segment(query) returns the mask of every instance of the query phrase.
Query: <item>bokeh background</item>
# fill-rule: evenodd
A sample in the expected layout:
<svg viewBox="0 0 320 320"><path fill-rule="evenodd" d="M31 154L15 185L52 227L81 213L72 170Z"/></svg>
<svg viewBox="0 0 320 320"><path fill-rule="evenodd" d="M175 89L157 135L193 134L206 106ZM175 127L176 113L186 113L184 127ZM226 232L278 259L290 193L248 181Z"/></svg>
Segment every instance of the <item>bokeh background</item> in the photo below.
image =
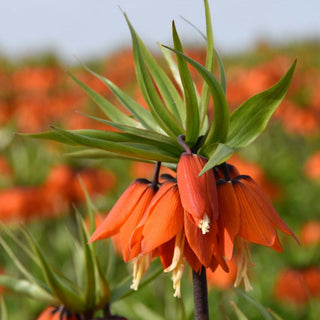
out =
<svg viewBox="0 0 320 320"><path fill-rule="evenodd" d="M201 1L181 0L148 1L144 0L92 1L13 0L0 3L0 220L14 230L21 224L27 224L40 243L50 262L72 275L71 246L65 241L68 230L74 230L74 205L85 215L84 195L78 180L81 176L98 210L104 215L134 177L150 177L153 168L147 165L116 160L102 160L77 159L64 156L67 149L55 143L35 141L16 134L46 131L51 123L68 129L87 128L106 129L103 125L81 115L78 111L99 114L98 109L66 73L67 69L88 85L113 102L117 103L108 89L84 70L79 60L114 82L138 101L143 103L141 94L136 84L129 32L121 10L125 11L143 40L160 60L157 42L171 44L171 19L176 21L188 54L202 63L205 57L203 38L181 16L204 31L205 26L203 5ZM261 308L269 308L283 319L316 319L320 311L320 127L320 4L318 0L298 1L231 0L210 2L214 23L215 46L223 55L227 78L227 97L231 110L256 93L267 89L280 79L294 59L298 59L297 68L287 96L273 117L266 132L252 145L230 159L242 174L251 175L271 197L279 213L300 239L300 246L287 237L280 237L285 251L280 254L269 249L252 246L254 266L249 270L254 291L249 294L253 302L240 291L233 290L231 283L235 273L210 275L210 309L219 318L237 319L237 307L250 319L262 319ZM171 283L168 275L164 275L141 291L115 304L112 309L132 319L178 319L179 302L171 296ZM34 319L45 306L41 303L27 298L22 299L3 291L11 320ZM186 272L182 287L184 304L188 318L192 319L192 302L190 273ZM130 272L130 268L117 258L117 272L109 279L112 287ZM0 256L0 271L10 274L17 274L13 264L2 249ZM198 74L194 71L194 79L201 85ZM40 271L30 266L35 273Z"/></svg>

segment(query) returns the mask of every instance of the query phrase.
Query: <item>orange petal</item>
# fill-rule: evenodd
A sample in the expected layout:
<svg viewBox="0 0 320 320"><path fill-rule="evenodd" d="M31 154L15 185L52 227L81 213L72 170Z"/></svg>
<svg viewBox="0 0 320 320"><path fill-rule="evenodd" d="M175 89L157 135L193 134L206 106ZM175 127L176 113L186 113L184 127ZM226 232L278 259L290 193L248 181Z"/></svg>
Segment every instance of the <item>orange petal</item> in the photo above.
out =
<svg viewBox="0 0 320 320"><path fill-rule="evenodd" d="M148 210L149 212L149 216L142 231L143 237L141 244L143 254L151 251L157 247L171 239L180 232L183 226L183 209L181 203L177 185L175 182L165 182L160 188L157 194L154 198Z"/></svg>
<svg viewBox="0 0 320 320"><path fill-rule="evenodd" d="M192 215L200 219L201 219L207 210L207 202L206 198L207 188L207 178L208 172L200 176L198 176L207 161L203 158L195 154L191 154L183 153L180 158L179 162L177 166L177 181L183 207L187 211Z"/></svg>
<svg viewBox="0 0 320 320"><path fill-rule="evenodd" d="M190 247L197 257L203 266L208 267L210 264L213 252L213 247L216 241L216 237L217 229L216 225L213 223L210 224L210 229L206 234L202 234L201 229L196 226L195 225L186 210L184 214L185 215L184 220L184 225L186 237Z"/></svg>
<svg viewBox="0 0 320 320"><path fill-rule="evenodd" d="M165 243L159 247L155 250L156 252L153 251L153 256L155 255L159 255L160 257L163 268L164 269L168 268L171 265L173 257L174 251L175 242L175 238L172 238L171 240Z"/></svg>
<svg viewBox="0 0 320 320"><path fill-rule="evenodd" d="M243 238L251 242L261 244L267 246L272 246L276 239L276 232L275 228L264 215L261 209L261 204L258 197L253 196L248 187L239 180L233 180L233 185L238 201L240 209L240 216L241 222L240 224L239 235Z"/></svg>
<svg viewBox="0 0 320 320"><path fill-rule="evenodd" d="M243 176L242 180L241 178L242 183L246 184L252 191L259 200L258 203L261 204L262 209L266 217L272 224L276 226L283 232L294 237L298 244L299 243L298 239L296 237L290 229L281 218L274 208L271 202L260 187L256 184L254 180L248 176Z"/></svg>
<svg viewBox="0 0 320 320"><path fill-rule="evenodd" d="M123 224L134 209L144 193L150 186L150 182L146 180L142 179L135 180L121 196L111 210L105 219L95 231L88 242L90 243L94 241L112 236L118 232Z"/></svg>
<svg viewBox="0 0 320 320"><path fill-rule="evenodd" d="M200 271L202 266L201 263L193 251L190 247L187 241L185 241L184 248L184 254L186 258L187 261L191 267L195 272L199 272Z"/></svg>
<svg viewBox="0 0 320 320"><path fill-rule="evenodd" d="M120 238L122 250L123 260L126 262L130 260L136 256L140 253L140 246L130 247L130 239L132 234L145 212L156 192L154 188L148 188L145 192L128 218L124 223L120 230Z"/></svg>
<svg viewBox="0 0 320 320"><path fill-rule="evenodd" d="M240 209L238 204L238 200L235 194L231 181L226 181L217 184L218 197L219 207L219 212L218 225L220 246L221 250L226 258L226 259L230 260L233 254L234 238L238 234L240 226Z"/></svg>

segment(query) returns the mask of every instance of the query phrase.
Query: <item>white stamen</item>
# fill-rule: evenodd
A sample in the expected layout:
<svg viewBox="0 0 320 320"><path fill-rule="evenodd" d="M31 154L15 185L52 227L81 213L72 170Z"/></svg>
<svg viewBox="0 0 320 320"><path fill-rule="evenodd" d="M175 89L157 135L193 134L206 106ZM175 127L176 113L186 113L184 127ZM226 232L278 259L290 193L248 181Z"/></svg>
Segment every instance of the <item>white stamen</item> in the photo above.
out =
<svg viewBox="0 0 320 320"><path fill-rule="evenodd" d="M205 234L209 232L210 226L210 220L207 214L205 213L203 217L204 218L200 220L198 227L201 229L203 235L204 234Z"/></svg>
<svg viewBox="0 0 320 320"><path fill-rule="evenodd" d="M133 261L133 280L131 285L130 288L136 291L137 291L140 281L142 277L148 269L150 265L151 259L150 253L145 255L136 257Z"/></svg>
<svg viewBox="0 0 320 320"><path fill-rule="evenodd" d="M250 283L248 275L248 267L253 265L247 241L246 241L242 239L237 239L237 247L238 251L237 262L237 274L236 279L233 287L237 287L241 283L242 279L245 287L245 291L249 291L253 290L253 289Z"/></svg>
<svg viewBox="0 0 320 320"><path fill-rule="evenodd" d="M175 241L175 245L173 257L171 265L164 270L164 272L171 272L172 270L172 275L173 287L175 291L174 293L174 297L176 297L180 298L181 296L181 292L180 288L181 278L182 278L185 266L185 260L186 260L183 254L185 238L184 232L182 231L181 233L177 235Z"/></svg>

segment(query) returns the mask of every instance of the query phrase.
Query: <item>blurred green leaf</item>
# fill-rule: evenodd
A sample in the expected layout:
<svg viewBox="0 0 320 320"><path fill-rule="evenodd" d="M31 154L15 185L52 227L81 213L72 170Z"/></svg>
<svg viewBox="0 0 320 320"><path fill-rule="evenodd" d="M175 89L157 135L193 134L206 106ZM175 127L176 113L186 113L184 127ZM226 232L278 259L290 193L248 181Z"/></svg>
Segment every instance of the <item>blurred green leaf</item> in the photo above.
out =
<svg viewBox="0 0 320 320"><path fill-rule="evenodd" d="M295 61L284 76L279 81L279 82L269 89L252 97L237 108L232 114L230 118L230 128L227 140L227 145L236 149L242 148L253 142L265 128L269 120L281 102L288 90L292 78L296 63Z"/></svg>
<svg viewBox="0 0 320 320"><path fill-rule="evenodd" d="M134 290L130 289L130 286L132 282L132 276L129 277L118 287L111 290L111 302L114 302L124 298L130 295L135 292ZM139 290L140 289L149 283L157 277L163 272L163 270L161 266L153 268L147 274L141 282L139 286Z"/></svg>
<svg viewBox="0 0 320 320"><path fill-rule="evenodd" d="M95 294L96 290L95 283L96 285L95 276L95 270L94 261L92 255L91 249L88 244L88 237L85 228L84 223L79 213L76 209L76 214L78 227L81 235L82 249L84 253L85 265L85 287L84 292L85 310L92 310L95 306Z"/></svg>
<svg viewBox="0 0 320 320"><path fill-rule="evenodd" d="M8 315L6 305L3 298L1 299L0 312L0 319L3 320L8 320Z"/></svg>
<svg viewBox="0 0 320 320"><path fill-rule="evenodd" d="M72 310L75 312L81 312L85 310L85 301L82 293L79 287L78 287L68 279L59 275L50 267L45 258L39 246L31 234L27 229L23 229L25 235L38 258L40 263L43 274L51 290L60 303L64 305L68 309Z"/></svg>
<svg viewBox="0 0 320 320"><path fill-rule="evenodd" d="M26 296L44 302L48 304L58 304L58 300L47 291L43 289L43 288L32 282L22 279L15 278L10 276L1 274L0 277L0 285L9 290L15 293Z"/></svg>
<svg viewBox="0 0 320 320"><path fill-rule="evenodd" d="M248 319L239 308L236 304L235 302L231 301L230 302L230 303L234 310L236 314L238 320L248 320Z"/></svg>
<svg viewBox="0 0 320 320"><path fill-rule="evenodd" d="M243 297L249 302L251 303L260 311L263 318L264 319L269 320L273 320L269 313L267 309L257 301L246 293L239 289L235 289L235 291Z"/></svg>

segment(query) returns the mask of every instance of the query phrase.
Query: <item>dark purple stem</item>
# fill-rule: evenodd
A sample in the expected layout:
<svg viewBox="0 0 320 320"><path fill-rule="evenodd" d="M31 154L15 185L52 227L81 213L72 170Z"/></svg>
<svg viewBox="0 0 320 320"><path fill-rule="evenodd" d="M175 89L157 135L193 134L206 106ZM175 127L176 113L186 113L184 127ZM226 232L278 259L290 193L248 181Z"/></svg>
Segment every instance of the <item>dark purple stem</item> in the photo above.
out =
<svg viewBox="0 0 320 320"><path fill-rule="evenodd" d="M207 285L206 275L206 271L205 267L202 266L200 273L193 271L193 284L194 306L194 319L197 320L209 320L208 298Z"/></svg>
<svg viewBox="0 0 320 320"><path fill-rule="evenodd" d="M161 162L157 161L155 165L153 179L151 184L155 187L158 187L159 181L159 175L161 166Z"/></svg>
<svg viewBox="0 0 320 320"><path fill-rule="evenodd" d="M183 135L179 135L177 138L177 142L183 147L188 154L192 154L192 152L190 148L186 143L185 140L185 136Z"/></svg>

